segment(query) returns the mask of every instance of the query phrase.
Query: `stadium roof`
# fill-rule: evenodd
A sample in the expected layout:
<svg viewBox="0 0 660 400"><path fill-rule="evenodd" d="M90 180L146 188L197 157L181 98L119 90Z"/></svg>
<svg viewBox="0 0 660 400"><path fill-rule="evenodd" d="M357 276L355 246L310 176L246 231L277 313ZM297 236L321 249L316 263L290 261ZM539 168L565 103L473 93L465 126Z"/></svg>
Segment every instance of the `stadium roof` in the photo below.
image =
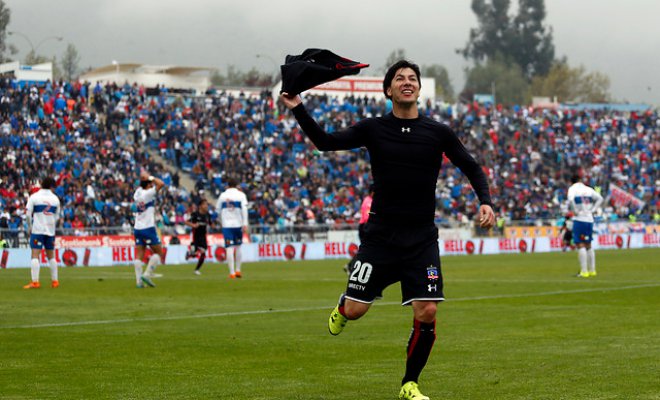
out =
<svg viewBox="0 0 660 400"><path fill-rule="evenodd" d="M201 67L190 67L170 65L152 65L133 63L118 63L104 66L89 71L84 74L87 75L120 72L126 73L127 72L135 73L154 74L185 75L190 75L197 72L211 72L215 70L215 68Z"/></svg>
<svg viewBox="0 0 660 400"><path fill-rule="evenodd" d="M112 64L100 67L82 74L79 79L85 81L107 83L111 82L122 83L124 82L135 83L149 87L163 86L174 89L193 90L199 93L205 92L211 85L210 78L211 72L215 70L214 68L201 67L191 67L171 65L153 65L134 63L123 63L113 62Z"/></svg>

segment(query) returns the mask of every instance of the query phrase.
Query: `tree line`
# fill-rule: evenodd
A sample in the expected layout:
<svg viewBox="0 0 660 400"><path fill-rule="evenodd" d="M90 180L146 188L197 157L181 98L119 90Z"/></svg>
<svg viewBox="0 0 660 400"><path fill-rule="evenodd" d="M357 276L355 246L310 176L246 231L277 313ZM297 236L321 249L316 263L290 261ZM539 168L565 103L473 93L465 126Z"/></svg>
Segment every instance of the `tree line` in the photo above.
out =
<svg viewBox="0 0 660 400"><path fill-rule="evenodd" d="M511 0L472 0L471 7L477 18L478 26L470 29L467 44L455 51L473 64L465 72L465 86L457 96L460 101L471 101L475 94L493 94L497 103L508 104L530 104L533 96L554 98L559 102L590 102L599 103L613 101L609 92L610 81L608 76L599 72L590 72L583 66L571 66L566 57L556 58L551 28L543 24L546 14L544 0L518 0L518 14L511 14ZM446 68L438 63L421 67L423 76L434 77L436 81L436 94L450 102L456 100ZM405 58L405 50L396 48L388 57L387 65L398 59Z"/></svg>
<svg viewBox="0 0 660 400"><path fill-rule="evenodd" d="M507 104L524 104L530 102L533 95L555 98L560 102L608 102L612 100L609 92L610 82L609 77L599 72L588 72L584 66L571 66L566 57L556 58L552 34L552 28L544 25L546 14L544 0L518 0L519 6L517 16L510 13L511 0L472 0L471 7L477 17L478 26L470 30L466 46L456 51L475 64L466 71L466 82L461 96L468 98L475 93L496 93L496 101Z"/></svg>

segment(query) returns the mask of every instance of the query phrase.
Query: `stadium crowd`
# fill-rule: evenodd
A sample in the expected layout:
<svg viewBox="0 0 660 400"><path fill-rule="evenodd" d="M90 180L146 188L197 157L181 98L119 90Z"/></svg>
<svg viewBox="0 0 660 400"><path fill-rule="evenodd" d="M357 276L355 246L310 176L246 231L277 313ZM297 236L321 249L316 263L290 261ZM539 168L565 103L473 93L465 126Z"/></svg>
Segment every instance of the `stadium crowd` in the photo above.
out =
<svg viewBox="0 0 660 400"><path fill-rule="evenodd" d="M660 185L660 120L657 112L648 111L642 114L607 111L569 111L515 107L490 109L474 103L455 107L444 105L429 106L424 110L427 116L448 123L459 135L473 155L484 165L491 182L496 209L507 219L529 224L558 217L565 213L566 193L572 175L577 173L587 178L587 183L606 194L611 182L645 201L648 206L640 210L627 207L608 208L602 218L610 221L631 216L640 221L658 220ZM250 98L221 95L192 105L193 120L214 121L214 125L161 139L160 147L164 155L189 169L217 193L222 186L222 171L233 171L238 174L253 203L253 218L256 222L270 224L303 223L354 223L361 199L368 189L369 179L368 155L365 150L320 154L303 136L291 115L283 108L272 105L268 97ZM389 111L387 102L364 98L347 98L343 100L318 96L305 96L306 105L315 119L329 132L345 128L365 117L381 115ZM478 207L475 196L461 173L447 163L441 173L438 194L438 222L449 220L467 221L471 219Z"/></svg>
<svg viewBox="0 0 660 400"><path fill-rule="evenodd" d="M90 86L79 84L47 84L44 88L21 87L8 79L1 79L0 84L0 157L3 167L0 176L0 228L19 229L25 225L24 209L28 194L44 176L49 175L55 178L57 185L55 192L63 203L61 227L73 232L77 230L95 230L106 232L110 226L130 232L132 215L132 199L141 166L159 175L167 175L163 166L153 161L144 147L136 143L122 126L121 115L115 112L117 105L125 93L117 88L94 88L94 96L89 95ZM184 204L191 196L183 190L172 185L162 201L164 210L174 210Z"/></svg>
<svg viewBox="0 0 660 400"><path fill-rule="evenodd" d="M132 197L141 167L162 178L170 188L159 202L163 225L181 227L204 189L216 196L224 189L227 176L237 177L250 201L250 223L280 226L325 224L340 225L357 223L360 204L369 187L370 173L366 150L321 154L306 140L291 115L266 92L253 96L216 92L197 97L172 94L163 88L151 93L136 85L104 85L75 82L49 83L42 87L22 86L7 78L0 80L0 156L3 166L0 176L0 228L18 229L24 224L23 209L30 189L47 173L55 177L63 207L63 228L77 229L119 227L130 232ZM611 182L647 203L642 210L607 207L601 218L608 220L635 218L640 221L660 220L660 116L655 112L578 111L524 107L490 108L474 103L461 105L427 104L423 113L452 127L483 166L491 182L495 207L504 219L531 224L563 215L570 176L578 172L587 178L586 183L605 194ZM342 100L320 96L303 96L312 116L329 132L340 130L366 117L382 115L390 108L386 101L349 97ZM438 224L470 221L479 207L475 197L462 174L448 163L442 168L437 194ZM149 150L159 152L177 170L173 175L150 155ZM197 182L190 192L179 185L179 170Z"/></svg>

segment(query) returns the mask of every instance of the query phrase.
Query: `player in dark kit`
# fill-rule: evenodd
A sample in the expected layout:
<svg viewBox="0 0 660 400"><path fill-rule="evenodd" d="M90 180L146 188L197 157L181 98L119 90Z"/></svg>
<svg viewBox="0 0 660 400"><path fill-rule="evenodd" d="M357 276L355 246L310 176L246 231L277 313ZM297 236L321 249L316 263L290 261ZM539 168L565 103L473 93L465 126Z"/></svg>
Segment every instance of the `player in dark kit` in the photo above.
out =
<svg viewBox="0 0 660 400"><path fill-rule="evenodd" d="M569 211L566 215L564 222L560 229L559 233L562 240L562 251L566 252L565 251L570 248L572 250L574 247L572 241L573 231L572 233L573 223L572 219L573 213Z"/></svg>
<svg viewBox="0 0 660 400"><path fill-rule="evenodd" d="M185 223L192 228L192 241L191 246L186 256L188 258L198 257L198 261L194 273L197 275L201 275L200 270L204 262L208 247L207 238L207 226L210 225L210 216L208 210L208 203L206 199L201 199L198 206L197 210L192 213L190 219Z"/></svg>
<svg viewBox="0 0 660 400"><path fill-rule="evenodd" d="M347 321L358 319L366 313L375 299L381 297L383 289L393 283L401 282L402 305L412 305L414 317L412 332L408 341L406 368L398 398L412 400L429 400L420 391L417 383L419 376L427 361L436 337L435 330L437 303L444 300L438 243L438 232L434 222L436 185L444 154L467 176L480 201L479 224L485 228L492 227L495 221L486 177L481 168L449 127L419 114L417 103L421 87L419 66L402 59L389 68L382 83L385 96L392 100L392 112L382 117L365 119L344 130L329 134L323 131L307 112L300 97L282 93L281 100L290 109L305 133L320 151L344 150L366 147L370 156L374 188L370 217L363 230L363 239L349 275L347 288L329 318L329 331L334 335L341 333Z"/></svg>

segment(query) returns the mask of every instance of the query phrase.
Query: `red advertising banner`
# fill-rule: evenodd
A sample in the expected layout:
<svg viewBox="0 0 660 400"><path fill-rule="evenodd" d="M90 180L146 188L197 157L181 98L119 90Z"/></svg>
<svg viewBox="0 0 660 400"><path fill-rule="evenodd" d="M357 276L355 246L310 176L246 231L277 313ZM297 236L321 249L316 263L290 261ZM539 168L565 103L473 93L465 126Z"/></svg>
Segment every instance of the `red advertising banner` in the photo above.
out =
<svg viewBox="0 0 660 400"><path fill-rule="evenodd" d="M643 239L643 244L646 246L651 246L660 247L660 233L653 233L649 234L644 234Z"/></svg>
<svg viewBox="0 0 660 400"><path fill-rule="evenodd" d="M599 247L605 249L623 248L624 246L629 247L629 239L628 243L624 242L624 238L620 235L610 234L603 235L597 235L597 239Z"/></svg>
<svg viewBox="0 0 660 400"><path fill-rule="evenodd" d="M529 253L535 252L536 242L536 238L527 239L505 238L503 239L499 239L499 251L502 253L512 253L517 252L524 253L531 252Z"/></svg>
<svg viewBox="0 0 660 400"><path fill-rule="evenodd" d="M562 238L558 237L550 237L550 249L553 250L560 250L564 248L564 244Z"/></svg>
<svg viewBox="0 0 660 400"><path fill-rule="evenodd" d="M247 243L242 246L243 262L310 260L349 260L358 250L358 245L352 242L293 242L289 243ZM516 238L475 238L442 240L438 240L438 249L442 255L515 254L545 252L558 252L562 250L561 238L554 237L520 239ZM64 247L55 249L55 260L60 266L75 267L103 267L129 265L134 263L135 248L132 244L124 246ZM609 250L651 248L660 248L660 233L607 234L595 235L592 245L595 250ZM31 268L31 251L28 247L16 249L5 249L0 252L0 268ZM188 253L189 248L185 245L169 245L161 262L166 265L189 264L195 261L196 257L191 257ZM209 246L206 259L210 262L224 262L229 252L233 251L233 247ZM43 251L40 258L41 265L47 265L48 261ZM124 243L127 238L113 238L112 243ZM145 252L145 258L150 256L150 252Z"/></svg>
<svg viewBox="0 0 660 400"><path fill-rule="evenodd" d="M484 239L475 239L461 240L457 239L455 240L447 240L443 241L444 254L449 255L463 255L482 254L484 246Z"/></svg>
<svg viewBox="0 0 660 400"><path fill-rule="evenodd" d="M334 91L372 93L382 93L383 82L382 78L367 79L363 78L341 77L340 79L325 83L314 88L314 90Z"/></svg>
<svg viewBox="0 0 660 400"><path fill-rule="evenodd" d="M291 244L277 243L267 243L263 244L258 244L258 259L266 259L281 258L290 260L296 257L296 250L295 246Z"/></svg>
<svg viewBox="0 0 660 400"><path fill-rule="evenodd" d="M338 242L325 242L325 256L337 256L342 255L348 258L352 258L357 252L358 248L357 244L352 243Z"/></svg>
<svg viewBox="0 0 660 400"><path fill-rule="evenodd" d="M88 248L95 247L108 247L135 246L134 236L131 233L126 235L105 235L83 236L57 236L55 244L56 248L61 248L84 247ZM222 234L208 234L207 239L209 246L224 246L224 238ZM177 235L182 245L191 245L191 240L190 235ZM164 245L168 245L173 236L167 235L162 238ZM243 240L244 243L250 243L250 239L248 235L244 235Z"/></svg>
<svg viewBox="0 0 660 400"><path fill-rule="evenodd" d="M100 247L104 246L104 238L107 236L96 235L98 236L57 236L55 240L55 248L76 247Z"/></svg>
<svg viewBox="0 0 660 400"><path fill-rule="evenodd" d="M122 247L116 246L118 247L112 247L112 259L113 263L132 263L134 260L134 246L120 246Z"/></svg>

